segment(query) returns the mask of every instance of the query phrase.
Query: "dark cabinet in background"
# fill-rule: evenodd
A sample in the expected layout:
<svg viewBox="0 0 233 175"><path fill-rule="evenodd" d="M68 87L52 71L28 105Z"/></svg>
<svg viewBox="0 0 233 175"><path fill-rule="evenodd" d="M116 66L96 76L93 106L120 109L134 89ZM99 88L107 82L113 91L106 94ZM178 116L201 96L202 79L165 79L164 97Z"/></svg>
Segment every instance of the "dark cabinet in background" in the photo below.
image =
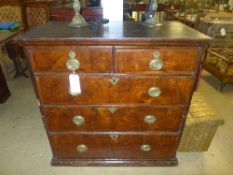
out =
<svg viewBox="0 0 233 175"><path fill-rule="evenodd" d="M8 98L10 96L10 92L7 85L6 80L3 73L1 66L0 67L0 103L4 103Z"/></svg>

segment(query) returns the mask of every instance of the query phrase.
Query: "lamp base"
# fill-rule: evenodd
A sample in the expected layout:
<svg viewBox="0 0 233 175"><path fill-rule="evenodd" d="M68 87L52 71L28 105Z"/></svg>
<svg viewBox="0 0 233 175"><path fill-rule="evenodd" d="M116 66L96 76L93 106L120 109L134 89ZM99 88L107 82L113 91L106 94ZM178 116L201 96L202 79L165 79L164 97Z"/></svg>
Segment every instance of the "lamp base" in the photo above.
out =
<svg viewBox="0 0 233 175"><path fill-rule="evenodd" d="M157 17L153 17L146 19L143 23L143 25L150 27L157 27L162 25L163 24L159 22L156 18Z"/></svg>
<svg viewBox="0 0 233 175"><path fill-rule="evenodd" d="M71 27L79 27L88 26L89 25L82 16L78 13L76 14L75 15L72 20L72 22L68 25Z"/></svg>

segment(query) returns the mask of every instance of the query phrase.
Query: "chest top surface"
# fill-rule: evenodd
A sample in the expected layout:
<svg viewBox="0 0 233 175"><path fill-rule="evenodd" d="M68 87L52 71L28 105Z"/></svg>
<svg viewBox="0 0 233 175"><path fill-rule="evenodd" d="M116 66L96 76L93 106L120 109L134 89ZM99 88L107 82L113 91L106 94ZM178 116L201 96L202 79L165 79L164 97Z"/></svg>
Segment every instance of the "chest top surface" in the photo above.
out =
<svg viewBox="0 0 233 175"><path fill-rule="evenodd" d="M210 39L209 37L181 23L177 22L164 22L162 26L152 28L146 26L141 23L133 22L113 22L108 24L108 27L103 27L102 25L82 27L83 28L73 28L69 27L67 22L50 22L46 24L39 27L35 30L31 32L27 33L19 38L24 44L29 45L39 42L49 44L54 43L54 39L56 42L56 44L64 44L64 42L72 44L86 44L95 40L94 44L115 45L122 45L122 43L127 43L131 45L152 45L167 42L167 44L177 43L184 44L206 44Z"/></svg>

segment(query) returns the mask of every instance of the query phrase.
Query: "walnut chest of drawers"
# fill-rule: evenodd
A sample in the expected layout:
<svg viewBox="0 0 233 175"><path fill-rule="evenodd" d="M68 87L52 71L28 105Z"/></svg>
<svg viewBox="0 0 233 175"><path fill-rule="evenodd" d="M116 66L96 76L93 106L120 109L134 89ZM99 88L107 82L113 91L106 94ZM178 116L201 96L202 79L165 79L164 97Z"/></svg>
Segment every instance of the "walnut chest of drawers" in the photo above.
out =
<svg viewBox="0 0 233 175"><path fill-rule="evenodd" d="M41 112L52 150L53 154L52 165L73 165L84 166L88 165L139 166L168 166L177 165L176 152L181 136L186 117L196 80L200 59L204 53L209 40L208 37L180 23L174 22L166 22L160 27L150 28L138 23L110 23L108 28L98 27L69 28L67 23L60 23L52 22L42 26L35 30L22 36L19 40L24 47L31 69L32 79L39 103ZM74 73L80 77L81 93L73 95L70 91L69 74Z"/></svg>

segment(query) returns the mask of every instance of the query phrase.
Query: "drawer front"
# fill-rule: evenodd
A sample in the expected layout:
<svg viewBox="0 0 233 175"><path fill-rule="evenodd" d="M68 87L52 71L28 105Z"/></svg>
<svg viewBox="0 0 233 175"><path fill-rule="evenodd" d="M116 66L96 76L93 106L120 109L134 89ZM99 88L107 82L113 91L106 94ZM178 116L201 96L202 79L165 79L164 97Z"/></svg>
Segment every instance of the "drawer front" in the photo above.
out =
<svg viewBox="0 0 233 175"><path fill-rule="evenodd" d="M198 56L198 48L169 48L163 47L165 48L143 49L116 49L116 58L115 69L117 73L141 73L150 74L171 73L184 73L189 74L195 71L197 66Z"/></svg>
<svg viewBox="0 0 233 175"><path fill-rule="evenodd" d="M55 157L62 158L89 158L122 159L136 159L140 158L153 159L162 159L173 158L175 155L176 149L178 142L178 136L176 135L141 135L90 135L87 134L83 135L54 135L50 136L51 145L53 149L53 153Z"/></svg>
<svg viewBox="0 0 233 175"><path fill-rule="evenodd" d="M37 85L38 92L41 103L46 104L73 104L77 105L84 104L139 104L143 103L148 104L164 105L169 104L185 104L189 101L189 97L191 93L193 84L193 77L154 77L150 76L140 77L122 76L113 84L112 77L108 76L90 76L84 75L80 76L81 94L74 96L70 95L69 90L69 86L68 75L42 75L35 77Z"/></svg>
<svg viewBox="0 0 233 175"><path fill-rule="evenodd" d="M151 107L129 107L107 106L105 107L48 107L42 108L42 111L48 130L54 132L63 132L67 131L71 132L82 131L143 131L178 131L180 123L184 112L184 108L179 106L177 107L157 107L159 108Z"/></svg>
<svg viewBox="0 0 233 175"><path fill-rule="evenodd" d="M112 48L110 47L70 47L60 46L62 47L56 46L58 47L38 47L35 49L33 48L28 51L30 55L30 61L34 72L70 72L70 70L66 67L66 63L69 57L69 53L72 49L76 54L76 58L79 62L80 65L76 72L112 72Z"/></svg>

